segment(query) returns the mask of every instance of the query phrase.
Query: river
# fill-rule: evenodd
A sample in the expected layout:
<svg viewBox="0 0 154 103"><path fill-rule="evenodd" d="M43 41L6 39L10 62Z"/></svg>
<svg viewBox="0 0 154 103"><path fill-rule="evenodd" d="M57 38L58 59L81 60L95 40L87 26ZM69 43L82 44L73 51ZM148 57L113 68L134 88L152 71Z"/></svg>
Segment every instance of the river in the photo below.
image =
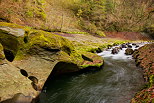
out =
<svg viewBox="0 0 154 103"><path fill-rule="evenodd" d="M115 55L111 54L111 50L107 50L103 52L98 54L99 55L103 57L105 62L103 68L100 70L95 72L91 72L73 75L65 75L55 79L51 81L51 82L43 91L40 96L40 103L130 103L131 98L133 98L133 97L137 91L138 91L143 87L144 83L143 74L141 68L136 67L134 61L131 56L126 56L124 53L125 49L124 49L119 52L119 53Z"/></svg>

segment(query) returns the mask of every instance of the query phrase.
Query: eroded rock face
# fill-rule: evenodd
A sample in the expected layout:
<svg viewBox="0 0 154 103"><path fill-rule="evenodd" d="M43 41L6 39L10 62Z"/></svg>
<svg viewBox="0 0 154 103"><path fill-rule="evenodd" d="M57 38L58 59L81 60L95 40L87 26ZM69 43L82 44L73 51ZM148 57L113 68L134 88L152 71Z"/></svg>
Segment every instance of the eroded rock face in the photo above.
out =
<svg viewBox="0 0 154 103"><path fill-rule="evenodd" d="M6 64L2 65L0 65L0 89L1 93L0 96L2 101L12 97L17 93L21 93L27 96L35 97L41 90L48 77L51 73L54 67L54 72L56 75L60 75L64 73L68 73L75 72L88 67L90 66L97 67L101 67L102 64L103 66L103 59L97 55L92 53L76 51L72 43L68 40L60 36L43 31L39 30L28 29L20 26L15 26L17 25L12 26L12 24L0 22L0 35L0 43L3 45L2 49L5 55L5 58ZM12 30L11 32L7 30ZM59 64L61 65L63 66L59 66ZM84 59L87 58L89 59Z"/></svg>
<svg viewBox="0 0 154 103"><path fill-rule="evenodd" d="M4 49L4 53L7 60L11 62L13 61L17 53L20 43L20 39L17 39L23 37L25 33L26 32L22 29L14 28L5 26L1 26L0 24L0 43L3 45Z"/></svg>
<svg viewBox="0 0 154 103"><path fill-rule="evenodd" d="M6 33L16 37L24 36L25 32L23 29L15 28L8 27L4 26L0 26L0 30Z"/></svg>

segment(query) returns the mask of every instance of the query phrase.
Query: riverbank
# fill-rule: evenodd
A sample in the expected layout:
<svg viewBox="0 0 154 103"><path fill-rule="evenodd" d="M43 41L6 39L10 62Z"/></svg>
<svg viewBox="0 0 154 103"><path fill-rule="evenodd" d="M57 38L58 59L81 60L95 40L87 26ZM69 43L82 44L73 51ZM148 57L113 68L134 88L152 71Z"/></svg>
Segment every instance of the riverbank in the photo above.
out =
<svg viewBox="0 0 154 103"><path fill-rule="evenodd" d="M138 92L132 100L131 103L153 103L154 101L154 51L153 53L154 49L154 43L150 44L148 44L140 48L134 52L133 56L135 59L137 67L138 66L142 68L143 68L144 74L144 78L146 83L147 83L145 87L144 87L142 91Z"/></svg>

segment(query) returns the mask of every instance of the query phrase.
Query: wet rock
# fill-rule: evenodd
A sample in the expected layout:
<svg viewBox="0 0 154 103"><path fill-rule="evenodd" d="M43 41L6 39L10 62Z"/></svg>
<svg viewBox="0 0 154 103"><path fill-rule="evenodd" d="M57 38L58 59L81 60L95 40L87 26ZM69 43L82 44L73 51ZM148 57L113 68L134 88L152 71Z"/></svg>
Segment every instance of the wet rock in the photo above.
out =
<svg viewBox="0 0 154 103"><path fill-rule="evenodd" d="M128 55L132 55L134 51L132 50L134 49L128 48L125 50L125 54Z"/></svg>
<svg viewBox="0 0 154 103"><path fill-rule="evenodd" d="M122 50L122 47L120 46L119 45L118 49Z"/></svg>
<svg viewBox="0 0 154 103"><path fill-rule="evenodd" d="M126 43L126 45L130 45L132 43L127 42L129 43Z"/></svg>
<svg viewBox="0 0 154 103"><path fill-rule="evenodd" d="M135 48L138 48L139 46L140 45L136 45Z"/></svg>
<svg viewBox="0 0 154 103"><path fill-rule="evenodd" d="M135 48L133 55L132 55L135 60L139 55L138 52L140 52L136 49Z"/></svg>
<svg viewBox="0 0 154 103"><path fill-rule="evenodd" d="M129 47L127 48L132 48L132 46L130 45L126 45Z"/></svg>
<svg viewBox="0 0 154 103"><path fill-rule="evenodd" d="M127 45L126 44L122 44L121 47L123 48L127 48Z"/></svg>
<svg viewBox="0 0 154 103"><path fill-rule="evenodd" d="M107 49L111 49L112 47L112 45L108 45L107 48Z"/></svg>
<svg viewBox="0 0 154 103"><path fill-rule="evenodd" d="M118 54L119 50L118 48L113 48L111 52L113 54Z"/></svg>
<svg viewBox="0 0 154 103"><path fill-rule="evenodd" d="M138 45L136 43L132 43L133 46Z"/></svg>
<svg viewBox="0 0 154 103"><path fill-rule="evenodd" d="M99 48L95 51L98 53L102 52L101 48Z"/></svg>

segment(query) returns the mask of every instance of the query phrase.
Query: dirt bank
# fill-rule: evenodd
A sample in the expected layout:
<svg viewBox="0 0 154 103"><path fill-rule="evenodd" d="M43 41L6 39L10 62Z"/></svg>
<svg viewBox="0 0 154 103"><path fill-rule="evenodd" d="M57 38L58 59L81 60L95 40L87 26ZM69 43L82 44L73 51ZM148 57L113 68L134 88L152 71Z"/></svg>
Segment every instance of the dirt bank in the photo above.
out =
<svg viewBox="0 0 154 103"><path fill-rule="evenodd" d="M138 66L142 68L143 68L144 73L144 77L146 84L143 90L137 93L134 98L133 98L131 103L154 103L154 43L150 44L148 44L140 48L134 52L133 56L135 59L137 67Z"/></svg>

